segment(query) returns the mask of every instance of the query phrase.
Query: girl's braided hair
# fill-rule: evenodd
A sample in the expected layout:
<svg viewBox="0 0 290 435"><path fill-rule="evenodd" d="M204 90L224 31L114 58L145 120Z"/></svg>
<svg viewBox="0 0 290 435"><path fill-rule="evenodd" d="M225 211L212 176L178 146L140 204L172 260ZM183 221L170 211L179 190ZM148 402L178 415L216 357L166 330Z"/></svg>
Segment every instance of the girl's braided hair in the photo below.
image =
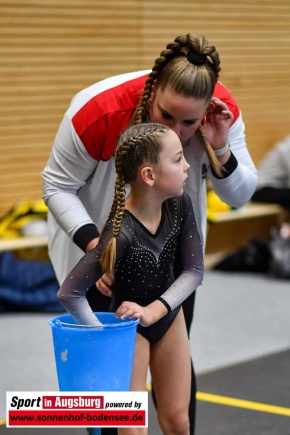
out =
<svg viewBox="0 0 290 435"><path fill-rule="evenodd" d="M150 100L152 92L153 83L156 89L160 87L163 91L169 83L176 94L203 100L209 103L214 91L214 88L219 76L220 68L220 62L219 55L213 45L209 43L205 37L189 33L189 34L175 38L174 42L169 43L156 60L154 65L146 81L140 102L133 115L130 124L133 125L148 121L150 109ZM205 151L214 170L218 175L222 174L221 165L199 127L198 131L201 137Z"/></svg>
<svg viewBox="0 0 290 435"><path fill-rule="evenodd" d="M119 234L122 218L124 213L126 197L126 192L125 185L136 180L140 165L147 161L149 165L159 163L159 157L162 146L162 138L170 129L163 125L156 123L147 123L133 126L124 131L119 139L115 155L115 166L117 175L114 198L108 220L104 227L105 228L110 220L113 220L113 233L112 237L106 246L101 257L101 264L103 271L109 275L113 280L114 276L114 270L116 259L116 240Z"/></svg>

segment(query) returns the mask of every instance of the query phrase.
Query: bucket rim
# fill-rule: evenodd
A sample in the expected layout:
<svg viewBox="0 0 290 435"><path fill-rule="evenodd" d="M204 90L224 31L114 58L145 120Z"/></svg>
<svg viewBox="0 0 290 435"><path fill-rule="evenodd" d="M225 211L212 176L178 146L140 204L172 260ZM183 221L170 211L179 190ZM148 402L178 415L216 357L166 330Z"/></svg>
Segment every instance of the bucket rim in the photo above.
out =
<svg viewBox="0 0 290 435"><path fill-rule="evenodd" d="M54 317L47 322L51 325L49 326L68 329L82 330L80 329L97 330L112 329L119 328L123 328L132 327L140 323L140 319L130 319L128 318L124 319L120 319L120 322L115 323L111 323L109 321L101 326L93 325L85 325L74 323L63 322L60 318L69 317L73 320L72 316L68 314L64 313L65 314ZM102 313L96 312L97 318L99 314L104 314L106 315L110 314L114 315L114 313Z"/></svg>

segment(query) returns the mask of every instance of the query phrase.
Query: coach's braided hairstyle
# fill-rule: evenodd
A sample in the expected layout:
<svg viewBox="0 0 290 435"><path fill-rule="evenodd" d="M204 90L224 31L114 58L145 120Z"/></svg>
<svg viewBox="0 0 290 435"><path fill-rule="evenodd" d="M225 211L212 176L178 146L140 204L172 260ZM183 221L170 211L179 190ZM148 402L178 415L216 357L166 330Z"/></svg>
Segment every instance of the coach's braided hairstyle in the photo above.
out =
<svg viewBox="0 0 290 435"><path fill-rule="evenodd" d="M150 101L153 83L156 88L161 87L162 91L169 83L175 93L188 97L205 100L206 102L210 102L220 71L220 62L219 55L216 51L215 46L209 43L204 36L199 36L191 33L186 35L175 38L174 42L169 43L156 60L154 65L145 83L143 94L140 102L131 119L131 126L149 121ZM216 157L212 148L204 136L199 127L198 131L202 139L205 151L214 170L218 175L222 174L221 170L222 166Z"/></svg>
<svg viewBox="0 0 290 435"><path fill-rule="evenodd" d="M116 240L119 234L121 223L125 208L126 194L125 185L136 180L140 165L147 161L149 165L159 163L159 157L162 147L161 140L165 133L171 130L167 127L157 123L146 123L133 126L124 131L119 139L115 155L115 164L117 176L115 187L115 193L109 217L104 227L105 228L109 221L113 219L113 233L112 237L106 246L101 257L101 264L103 271L109 275L113 280L114 276L114 270L116 259Z"/></svg>

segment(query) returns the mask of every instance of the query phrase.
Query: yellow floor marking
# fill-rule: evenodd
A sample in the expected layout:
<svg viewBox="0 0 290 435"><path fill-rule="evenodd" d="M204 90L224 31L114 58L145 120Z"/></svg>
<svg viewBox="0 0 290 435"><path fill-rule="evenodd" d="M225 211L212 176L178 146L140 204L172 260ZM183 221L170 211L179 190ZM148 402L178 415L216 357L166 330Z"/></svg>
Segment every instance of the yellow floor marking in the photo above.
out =
<svg viewBox="0 0 290 435"><path fill-rule="evenodd" d="M286 416L290 416L290 408L288 408L260 403L223 396L201 392L197 392L196 395L197 400L209 402L219 404L236 407L243 408L251 410L264 412L269 413L282 415Z"/></svg>

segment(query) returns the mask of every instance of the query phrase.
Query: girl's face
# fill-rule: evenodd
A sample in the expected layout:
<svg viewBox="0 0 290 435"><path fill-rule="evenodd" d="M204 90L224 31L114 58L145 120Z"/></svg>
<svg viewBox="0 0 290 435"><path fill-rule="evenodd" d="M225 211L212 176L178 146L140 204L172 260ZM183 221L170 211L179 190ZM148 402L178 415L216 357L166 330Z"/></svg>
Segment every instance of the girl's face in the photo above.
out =
<svg viewBox="0 0 290 435"><path fill-rule="evenodd" d="M150 114L150 121L166 125L174 131L180 139L183 145L193 136L200 124L203 117L206 112L208 104L205 100L199 100L181 95L175 93L169 84L163 91L159 88L152 92L151 98L152 100Z"/></svg>
<svg viewBox="0 0 290 435"><path fill-rule="evenodd" d="M162 140L162 149L159 158L159 163L155 165L153 170L154 174L154 185L155 187L165 199L182 195L187 177L188 177L187 172L190 167L184 157L181 143L177 135L173 131L169 131L164 136Z"/></svg>

